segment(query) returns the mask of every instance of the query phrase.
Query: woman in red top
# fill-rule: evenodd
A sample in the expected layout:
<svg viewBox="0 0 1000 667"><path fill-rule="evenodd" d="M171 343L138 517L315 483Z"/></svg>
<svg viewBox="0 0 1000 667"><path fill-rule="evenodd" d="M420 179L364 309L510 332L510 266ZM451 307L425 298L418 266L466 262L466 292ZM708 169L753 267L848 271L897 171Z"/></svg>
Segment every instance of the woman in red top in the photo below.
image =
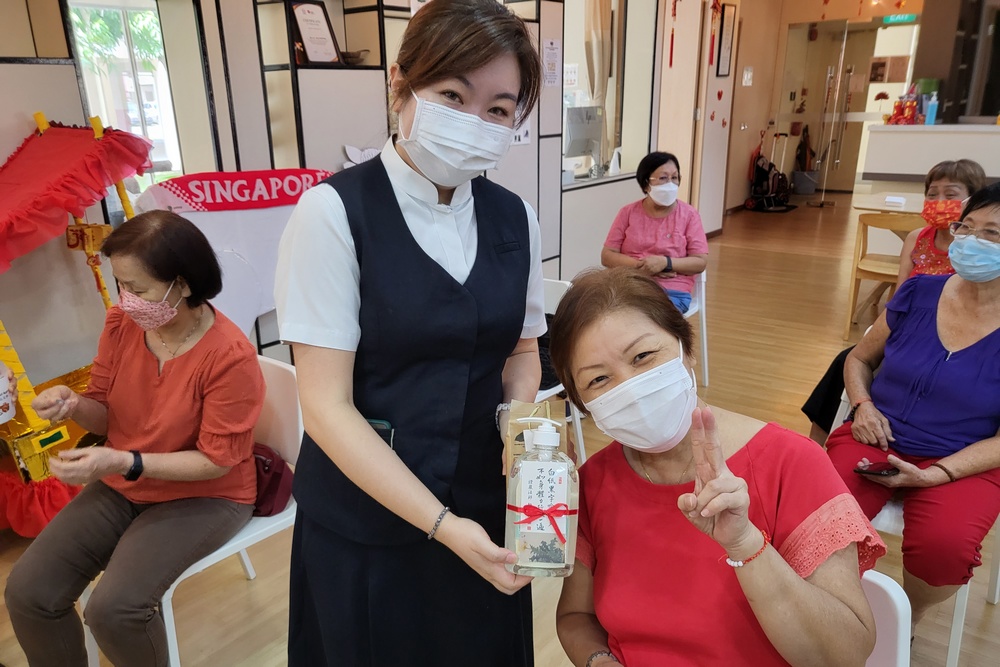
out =
<svg viewBox="0 0 1000 667"><path fill-rule="evenodd" d="M557 612L557 632L569 658L580 667L619 663L630 665L863 665L875 642L874 619L860 584L859 572L870 568L886 549L820 448L806 438L779 427L723 410L700 408L691 371L692 329L654 282L631 269L618 268L579 277L563 298L551 326L551 349L554 366L572 401L593 416L598 427L616 440L582 466L576 567L565 581Z"/></svg>
<svg viewBox="0 0 1000 667"><path fill-rule="evenodd" d="M32 405L41 418L56 421L72 419L92 433L107 435L106 446L64 451L48 461L53 474L66 483L87 485L51 522L15 564L4 594L13 627L30 665L87 666L81 621L73 604L98 573L105 572L85 608L86 621L104 654L116 665L168 665L166 637L158 606L162 594L186 568L224 543L250 520L256 493L255 467L252 459L253 429L263 404L264 386L255 350L242 332L206 301L221 292L221 270L208 240L193 224L171 212L153 211L130 219L108 237L101 251L109 258L119 289L119 304L109 310L86 392L80 396L64 385L41 392Z"/></svg>

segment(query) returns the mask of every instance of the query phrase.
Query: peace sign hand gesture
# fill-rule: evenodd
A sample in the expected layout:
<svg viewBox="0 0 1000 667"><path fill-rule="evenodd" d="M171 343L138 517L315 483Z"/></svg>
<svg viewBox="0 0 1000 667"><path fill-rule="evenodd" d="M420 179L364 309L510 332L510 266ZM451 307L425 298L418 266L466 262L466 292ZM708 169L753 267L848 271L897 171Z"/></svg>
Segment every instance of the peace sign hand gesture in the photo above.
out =
<svg viewBox="0 0 1000 667"><path fill-rule="evenodd" d="M760 533L748 519L748 510L750 501L747 482L736 476L727 468L714 416L709 408L697 408L692 412L691 445L695 466L695 492L681 495L678 500L678 506L693 525L717 542L730 554L741 554L748 551L752 545L760 541Z"/></svg>

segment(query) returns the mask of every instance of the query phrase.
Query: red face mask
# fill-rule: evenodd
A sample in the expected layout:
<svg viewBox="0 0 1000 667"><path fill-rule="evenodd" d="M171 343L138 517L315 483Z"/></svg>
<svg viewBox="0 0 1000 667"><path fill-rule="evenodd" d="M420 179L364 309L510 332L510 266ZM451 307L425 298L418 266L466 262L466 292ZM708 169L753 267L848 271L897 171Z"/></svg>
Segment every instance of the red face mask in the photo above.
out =
<svg viewBox="0 0 1000 667"><path fill-rule="evenodd" d="M963 200L933 200L925 199L921 216L929 225L939 229L946 229L951 222L960 220L963 206Z"/></svg>

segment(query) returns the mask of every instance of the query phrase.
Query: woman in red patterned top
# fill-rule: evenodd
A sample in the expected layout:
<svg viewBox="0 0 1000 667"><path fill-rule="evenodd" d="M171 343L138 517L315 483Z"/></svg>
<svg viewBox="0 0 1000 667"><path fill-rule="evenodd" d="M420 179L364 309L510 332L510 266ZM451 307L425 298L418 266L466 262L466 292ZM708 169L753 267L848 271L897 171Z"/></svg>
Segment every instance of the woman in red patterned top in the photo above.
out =
<svg viewBox="0 0 1000 667"><path fill-rule="evenodd" d="M977 162L965 159L955 161L944 161L934 166L925 177L925 201L922 215L929 225L912 232L906 238L900 256L900 269L897 281L897 287L914 275L952 275L954 271L948 258L948 249L953 238L947 229L950 223L959 219L964 202L977 191L986 186L985 171Z"/></svg>
<svg viewBox="0 0 1000 667"><path fill-rule="evenodd" d="M598 428L616 440L582 465L576 563L572 575L565 580L557 612L557 629L562 645L575 666L590 667L609 664L690 666L701 665L863 665L875 644L874 619L860 584L859 572L870 568L886 549L820 447L787 429L717 408L700 407L691 373L692 331L688 323L651 279L624 267L579 276L560 303L551 328L552 362L573 403L592 415Z"/></svg>

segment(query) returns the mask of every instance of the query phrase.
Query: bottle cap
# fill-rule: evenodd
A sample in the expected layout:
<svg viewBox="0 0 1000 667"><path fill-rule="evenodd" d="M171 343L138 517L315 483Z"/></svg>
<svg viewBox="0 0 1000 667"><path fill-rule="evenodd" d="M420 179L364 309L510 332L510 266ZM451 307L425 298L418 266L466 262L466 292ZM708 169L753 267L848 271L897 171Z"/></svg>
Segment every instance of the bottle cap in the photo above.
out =
<svg viewBox="0 0 1000 667"><path fill-rule="evenodd" d="M551 447L556 448L560 443L560 439L558 429L559 423L554 420L540 417L525 417L515 420L520 423L528 423L535 422L540 424L536 429L530 429L532 436L531 438L532 446ZM529 438L525 437L526 445Z"/></svg>

